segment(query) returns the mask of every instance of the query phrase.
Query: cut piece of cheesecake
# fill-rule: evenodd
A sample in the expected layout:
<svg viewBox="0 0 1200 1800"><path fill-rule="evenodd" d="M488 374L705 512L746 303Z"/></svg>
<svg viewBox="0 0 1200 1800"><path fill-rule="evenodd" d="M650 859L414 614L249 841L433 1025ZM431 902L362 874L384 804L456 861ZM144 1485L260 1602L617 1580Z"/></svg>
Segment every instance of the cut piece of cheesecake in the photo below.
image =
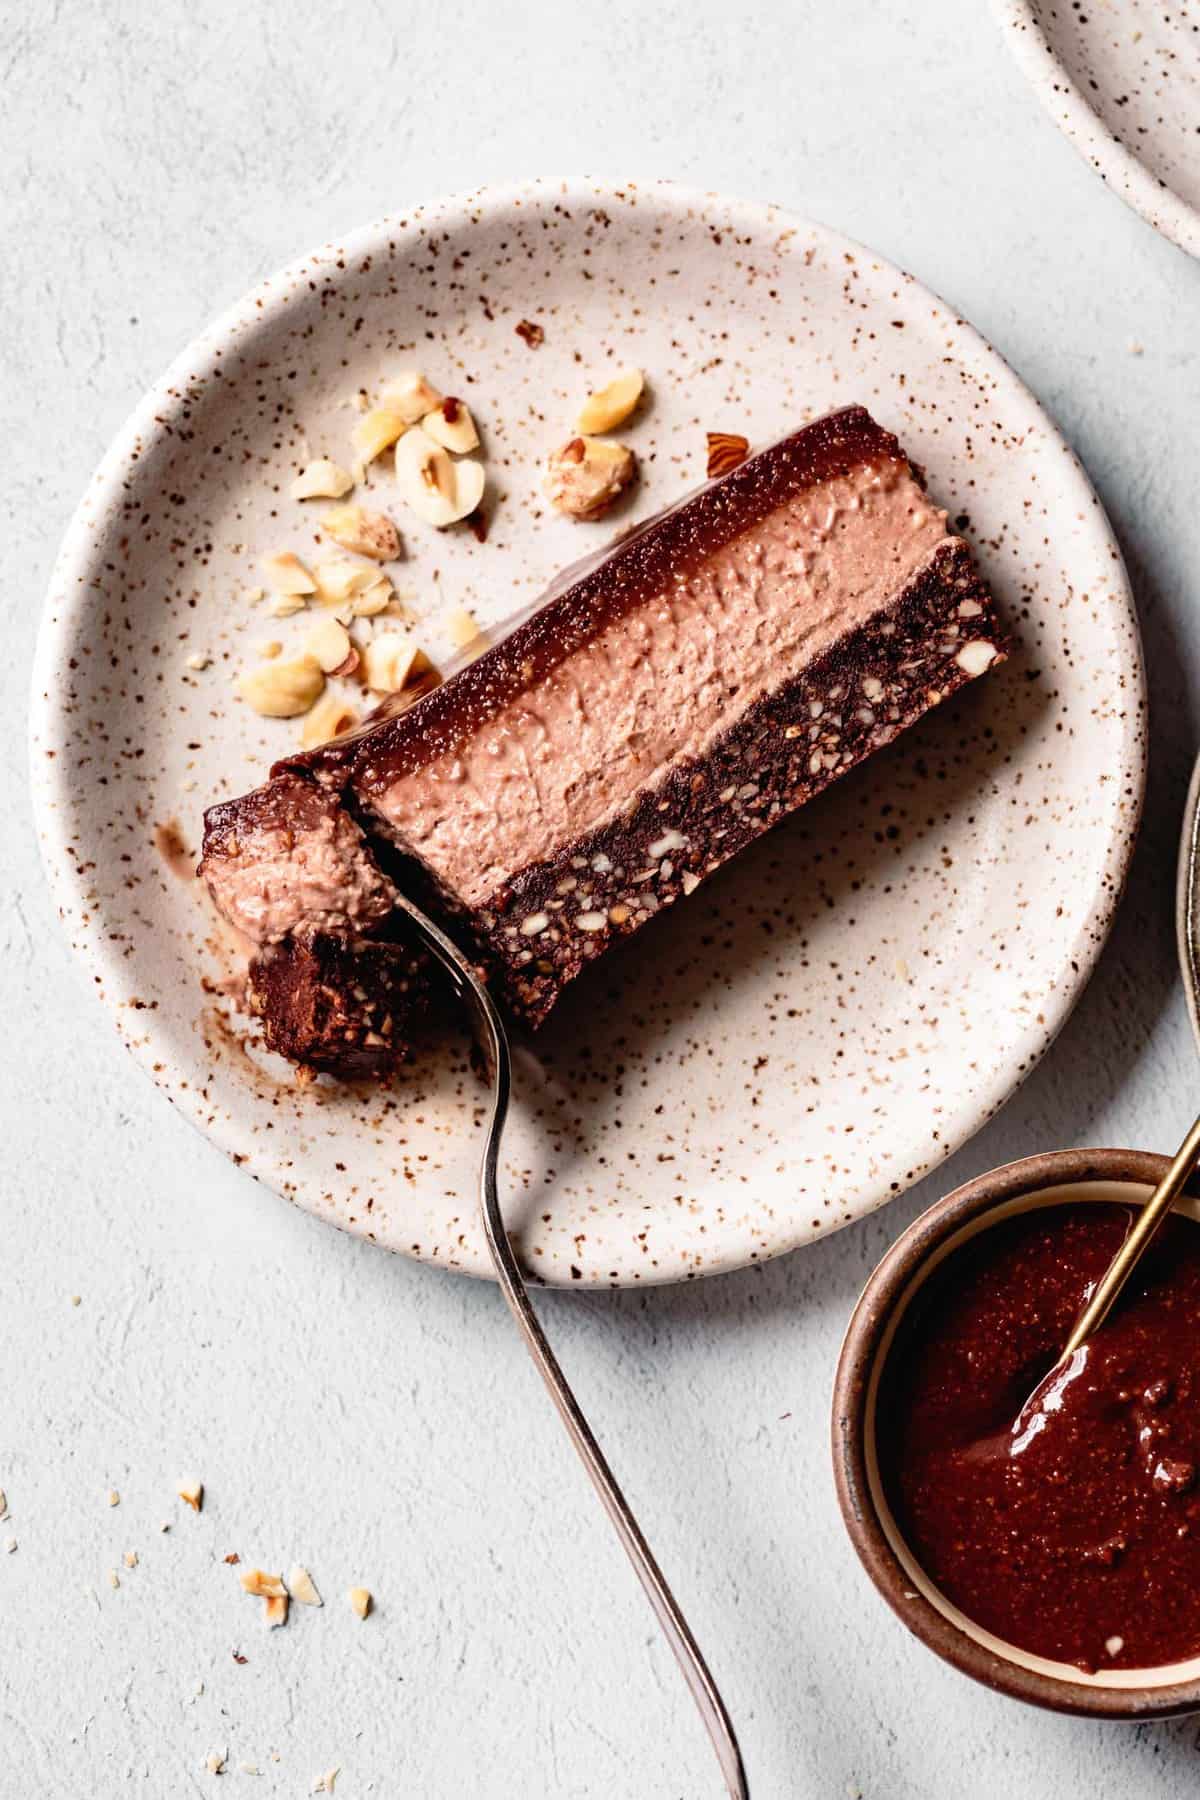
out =
<svg viewBox="0 0 1200 1800"><path fill-rule="evenodd" d="M244 925L250 833L236 826L239 805L261 815L278 783L311 785L353 830L323 822L320 855L306 847L297 809L293 882L273 840L268 846L273 921L294 934L315 902L320 927L370 937L385 906L377 882L414 882L413 897L434 908L478 957L508 1009L534 1027L544 1021L566 984L617 937L631 934L756 838L1003 655L1003 633L965 543L954 536L894 437L855 406L824 418L761 452L560 580L537 610L477 660L404 712L278 766L269 787L209 814L203 870L219 907ZM340 856L357 916L343 927L320 879ZM231 834L240 854L233 872L225 847Z"/></svg>

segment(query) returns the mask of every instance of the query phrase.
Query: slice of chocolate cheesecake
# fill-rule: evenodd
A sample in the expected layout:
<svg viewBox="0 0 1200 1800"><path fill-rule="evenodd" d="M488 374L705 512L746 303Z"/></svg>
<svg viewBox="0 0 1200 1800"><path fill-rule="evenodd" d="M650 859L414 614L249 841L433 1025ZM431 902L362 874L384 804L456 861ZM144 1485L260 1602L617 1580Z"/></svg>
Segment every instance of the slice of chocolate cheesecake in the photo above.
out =
<svg viewBox="0 0 1200 1800"><path fill-rule="evenodd" d="M407 710L277 766L267 787L209 812L202 870L220 910L262 944L331 929L349 944L388 932L388 881L415 882L414 897L433 907L478 957L511 1013L537 1027L570 981L617 937L631 934L760 835L1003 655L1003 631L965 543L954 536L894 437L853 406L776 443L559 580L542 605L493 648ZM293 822L290 848L260 822L280 815Z"/></svg>

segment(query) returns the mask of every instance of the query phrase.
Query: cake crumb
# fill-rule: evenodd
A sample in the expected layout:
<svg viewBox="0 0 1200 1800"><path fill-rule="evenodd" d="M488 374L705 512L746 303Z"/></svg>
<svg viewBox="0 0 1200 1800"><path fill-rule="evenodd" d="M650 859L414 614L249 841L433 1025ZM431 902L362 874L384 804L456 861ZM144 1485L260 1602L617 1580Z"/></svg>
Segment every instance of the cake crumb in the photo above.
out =
<svg viewBox="0 0 1200 1800"><path fill-rule="evenodd" d="M7 1498L4 1491L0 1489L0 1521L7 1517L8 1509Z"/></svg>
<svg viewBox="0 0 1200 1800"><path fill-rule="evenodd" d="M111 1588L115 1590L120 1588L120 1581L118 1573L116 1569L110 1569L108 1576L108 1581Z"/></svg>
<svg viewBox="0 0 1200 1800"><path fill-rule="evenodd" d="M211 1775L219 1775L225 1772L227 1752L212 1751L205 1759L205 1768Z"/></svg>
<svg viewBox="0 0 1200 1800"><path fill-rule="evenodd" d="M1132 356L1139 357L1144 354L1144 346L1139 342L1135 340L1129 343L1128 348L1129 352Z"/></svg>
<svg viewBox="0 0 1200 1800"><path fill-rule="evenodd" d="M107 1503L110 1507L114 1507L120 1504L120 1494L115 1488L108 1490L107 1499Z"/></svg>
<svg viewBox="0 0 1200 1800"><path fill-rule="evenodd" d="M349 1598L352 1609L360 1620L365 1620L372 1608L372 1597L369 1591L363 1587L354 1587L349 1592Z"/></svg>
<svg viewBox="0 0 1200 1800"><path fill-rule="evenodd" d="M180 1482L177 1488L177 1496L198 1514L202 1509L204 1488L201 1482L193 1480L186 1480Z"/></svg>
<svg viewBox="0 0 1200 1800"><path fill-rule="evenodd" d="M11 1536L6 1539L5 1546L6 1553L11 1554L15 1552L18 1548L18 1540Z"/></svg>
<svg viewBox="0 0 1200 1800"><path fill-rule="evenodd" d="M125 1551L123 1560L126 1567L131 1569L138 1566L138 1554L134 1551Z"/></svg>
<svg viewBox="0 0 1200 1800"><path fill-rule="evenodd" d="M335 1785L340 1769L335 1767L316 1779L311 1790L313 1794L334 1794Z"/></svg>
<svg viewBox="0 0 1200 1800"><path fill-rule="evenodd" d="M74 1307L79 1307L81 1304L81 1295L77 1294L72 1294L70 1297L70 1304Z"/></svg>
<svg viewBox="0 0 1200 1800"><path fill-rule="evenodd" d="M210 666L212 659L207 653L197 652L188 656L186 660L186 667L190 670L198 672L205 670Z"/></svg>

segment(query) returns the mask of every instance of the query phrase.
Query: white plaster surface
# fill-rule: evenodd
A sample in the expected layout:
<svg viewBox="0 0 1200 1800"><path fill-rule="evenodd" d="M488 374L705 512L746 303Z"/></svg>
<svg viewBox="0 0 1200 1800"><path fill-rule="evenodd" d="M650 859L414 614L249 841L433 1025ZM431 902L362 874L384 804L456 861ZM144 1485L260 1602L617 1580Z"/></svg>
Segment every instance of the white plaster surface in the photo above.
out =
<svg viewBox="0 0 1200 1800"><path fill-rule="evenodd" d="M694 1711L493 1290L400 1261L336 1234L256 1188L185 1125L126 1059L57 935L28 828L23 720L29 656L52 552L92 466L133 401L182 344L256 278L344 227L429 194L541 171L663 174L785 203L875 245L947 296L998 345L1058 417L1101 490L1129 558L1144 621L1154 710L1148 818L1115 938L1076 1016L1021 1095L936 1178L867 1222L766 1269L680 1290L540 1298L548 1328L711 1658L739 1724L755 1800L1191 1796L1200 1780L1197 1722L1133 1728L1042 1716L973 1687L909 1639L868 1586L841 1532L828 1469L827 1394L842 1329L863 1278L902 1225L953 1181L1028 1150L1085 1142L1172 1148L1200 1099L1200 1075L1172 956L1175 830L1197 737L1200 565L1196 448L1200 269L1106 193L1026 90L983 0L559 5L205 4L8 2L0 44L5 254L0 264L0 525L4 790L10 798L0 877L5 1245L0 1263L0 1665L0 1800L303 1793L338 1765L337 1795L496 1800L544 1796L702 1800L721 1791ZM327 1601L269 1637L223 1556L270 1566L307 1563ZM373 1589L378 1612L360 1625L345 1598L356 1581ZM172 1497L187 1472L207 1485L198 1518Z"/></svg>

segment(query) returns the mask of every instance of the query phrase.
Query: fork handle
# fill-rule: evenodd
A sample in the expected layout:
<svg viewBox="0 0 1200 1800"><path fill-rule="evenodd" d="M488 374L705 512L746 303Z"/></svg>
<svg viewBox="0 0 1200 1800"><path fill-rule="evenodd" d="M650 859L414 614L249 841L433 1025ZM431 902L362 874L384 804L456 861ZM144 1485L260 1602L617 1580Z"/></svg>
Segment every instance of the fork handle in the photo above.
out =
<svg viewBox="0 0 1200 1800"><path fill-rule="evenodd" d="M481 1173L481 1208L484 1230L502 1292L562 1421L640 1581L661 1628L670 1645L711 1739L731 1800L749 1800L748 1785L733 1724L697 1642L637 1522L553 1352L535 1312L506 1231L498 1200L496 1176L498 1133L492 1133ZM507 1042L493 1033L496 1056L497 1110L507 1106L509 1080Z"/></svg>
<svg viewBox="0 0 1200 1800"><path fill-rule="evenodd" d="M493 1076L494 1093L480 1175L480 1200L483 1229L501 1290L567 1431L641 1583L682 1672L711 1739L731 1800L749 1800L749 1791L736 1735L727 1709L695 1639L551 1349L530 1300L524 1279L510 1243L499 1203L497 1177L499 1146L508 1110L511 1087L511 1064L506 1030L488 990L458 946L402 893L396 903L407 913L446 970L457 993L471 1012Z"/></svg>

